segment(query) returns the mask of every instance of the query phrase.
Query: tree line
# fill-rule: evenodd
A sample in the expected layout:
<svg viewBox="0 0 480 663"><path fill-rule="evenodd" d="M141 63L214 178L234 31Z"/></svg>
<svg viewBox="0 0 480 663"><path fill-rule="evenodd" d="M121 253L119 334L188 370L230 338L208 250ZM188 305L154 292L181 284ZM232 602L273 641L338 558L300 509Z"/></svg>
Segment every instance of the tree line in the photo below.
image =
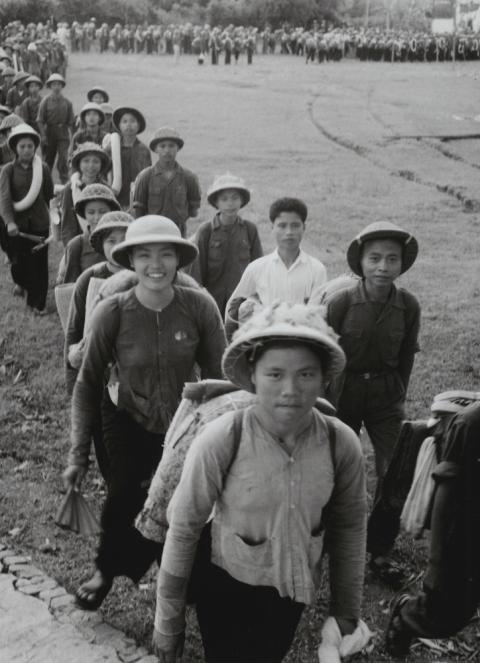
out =
<svg viewBox="0 0 480 663"><path fill-rule="evenodd" d="M407 5L390 0L0 0L0 22L2 26L11 21L19 20L24 23L35 22L45 22L49 18L54 21L65 21L69 23L76 20L82 23L95 17L98 25L105 22L111 25L115 23L179 24L189 22L199 25L205 24L225 26L230 24L255 26L262 29L268 24L273 30L284 25L311 27L315 21L319 22L326 21L330 26L344 23L358 27L368 22L368 26L426 28L428 23L425 19L425 7L429 0L413 0Z"/></svg>
<svg viewBox="0 0 480 663"><path fill-rule="evenodd" d="M45 22L47 18L70 23L74 20L84 22L95 16L97 23L106 22L110 24L117 22L123 23L183 23L188 21L197 24L208 23L216 25L251 25L261 27L268 24L276 28L286 23L293 25L307 25L315 20L329 20L334 21L339 19L339 5L343 6L344 0L0 0L0 22L4 25L10 21L19 20L23 22Z"/></svg>

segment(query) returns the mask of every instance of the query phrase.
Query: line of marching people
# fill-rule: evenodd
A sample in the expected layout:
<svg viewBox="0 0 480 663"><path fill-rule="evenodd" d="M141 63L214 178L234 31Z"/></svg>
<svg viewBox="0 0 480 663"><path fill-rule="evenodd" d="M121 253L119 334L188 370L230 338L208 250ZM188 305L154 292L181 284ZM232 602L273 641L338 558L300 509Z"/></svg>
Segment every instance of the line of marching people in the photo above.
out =
<svg viewBox="0 0 480 663"><path fill-rule="evenodd" d="M256 225L244 216L252 192L242 178L228 172L216 178L206 194L213 213L187 240L187 222L197 216L202 198L197 175L177 161L185 139L174 127L159 127L147 147L139 138L147 125L141 110L130 105L113 109L111 130L103 136L101 106L109 95L99 86L88 91L79 135L71 151L68 181L62 186L56 235L66 246L59 272L58 300L65 331L64 361L71 404L70 448L63 478L68 490L79 490L89 466L92 445L107 488L93 573L77 588L76 601L85 610L98 610L120 574L137 582L156 560L160 565L152 646L165 663L180 659L184 644L186 604L195 605L207 661L281 661L287 654L305 606L313 603L320 586L323 557L329 554L330 610L320 633L320 663L334 662L365 647L372 634L360 617L367 546L371 572L387 582L398 571L384 527L375 526L375 509L368 520L364 460L358 436L363 425L374 448L378 505L381 501L402 430L408 386L419 344L420 306L415 296L396 281L416 263L419 247L413 234L386 221L374 221L347 242L348 275L329 282L324 264L304 250L309 211L304 201L284 195L268 207L274 250L264 256ZM420 597L402 596L395 605L386 633L386 649L395 656L404 656L414 636L447 636L467 623L480 597L477 565L461 563L478 555L478 402L450 420L435 468L431 504L432 550L429 571ZM4 223L2 236L16 290L36 314L44 314L48 282L48 243L52 241L49 205L55 194L49 167L36 154L43 139L50 140L47 115L38 114L40 132L7 114L1 123L10 155L0 173L0 214ZM198 426L201 407L225 396L228 405L200 427L186 445L185 418L175 418L176 409L189 399ZM64 81L50 81L52 104L63 98ZM466 499L472 506L467 520L457 518ZM62 308L60 292L67 296L68 306Z"/></svg>

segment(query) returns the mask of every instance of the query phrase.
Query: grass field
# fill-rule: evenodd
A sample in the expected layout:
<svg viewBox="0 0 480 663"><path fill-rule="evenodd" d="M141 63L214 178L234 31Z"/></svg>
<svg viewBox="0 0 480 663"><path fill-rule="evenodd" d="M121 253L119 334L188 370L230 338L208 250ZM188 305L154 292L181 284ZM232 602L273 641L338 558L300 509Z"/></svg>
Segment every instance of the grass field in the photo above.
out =
<svg viewBox="0 0 480 663"><path fill-rule="evenodd" d="M406 136L466 135L480 132L477 116L480 112L479 65L359 63L355 61L307 66L301 58L275 56L255 59L254 65L199 67L194 58L182 58L178 64L164 57L97 55L72 55L66 93L79 111L93 83L108 88L113 105L135 105L147 115L146 143L157 126L176 126L186 142L178 161L198 174L204 192L215 175L228 170L244 177L254 192L246 214L257 221L266 251L272 248L268 217L268 205L279 195L301 196L310 207L305 248L324 262L331 278L346 270L345 250L352 237L370 221L391 220L411 230L421 243L418 263L401 281L416 294L422 305L421 351L416 360L407 405L408 417L425 417L434 393L450 388L479 389L480 383L478 308L480 303L479 216L479 142L473 139L443 142L435 138L400 138ZM68 407L62 372L62 334L51 294L48 305L53 314L44 319L31 318L13 296L7 268L2 262L0 274L0 537L32 555L37 563L72 591L89 571L95 543L58 530L52 521L61 498L61 476L68 446ZM127 581L119 581L102 609L109 620L143 643L149 643L154 607L153 571L137 591ZM377 635L372 649L358 660L388 660L381 646L391 593L367 577L364 618ZM315 662L319 620L324 602L320 602L304 617L289 662ZM479 660L480 633L477 621L438 656L440 661ZM425 558L424 545L401 539L399 553L417 577ZM88 496L98 510L102 497L102 485L93 469L86 484ZM197 633L188 640L185 660L203 660ZM408 660L422 661L436 656L435 651L417 644ZM61 253L55 246L51 253L52 278ZM205 203L200 212L201 221L212 214Z"/></svg>

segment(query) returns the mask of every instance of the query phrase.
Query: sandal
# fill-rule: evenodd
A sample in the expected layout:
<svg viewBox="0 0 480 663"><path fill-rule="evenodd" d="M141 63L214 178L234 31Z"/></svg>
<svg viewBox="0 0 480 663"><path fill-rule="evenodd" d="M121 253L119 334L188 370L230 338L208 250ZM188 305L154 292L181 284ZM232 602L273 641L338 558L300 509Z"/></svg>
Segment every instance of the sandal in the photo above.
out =
<svg viewBox="0 0 480 663"><path fill-rule="evenodd" d="M407 594L403 594L398 597L393 605L392 610L386 630L385 635L385 648L389 655L395 658L403 658L408 655L410 647L414 634L402 618L401 611L402 607L412 598Z"/></svg>
<svg viewBox="0 0 480 663"><path fill-rule="evenodd" d="M82 584L78 589L75 595L75 601L78 606L84 610L93 611L97 610L101 605L108 594L113 584L113 580L102 576L102 580L99 579L97 585L90 589L89 590L88 585L95 580L97 574L93 574L95 575L88 581Z"/></svg>
<svg viewBox="0 0 480 663"><path fill-rule="evenodd" d="M376 578L388 585L394 589L399 589L404 585L408 577L405 569L402 565L388 557L382 557L372 557L369 563L369 567Z"/></svg>

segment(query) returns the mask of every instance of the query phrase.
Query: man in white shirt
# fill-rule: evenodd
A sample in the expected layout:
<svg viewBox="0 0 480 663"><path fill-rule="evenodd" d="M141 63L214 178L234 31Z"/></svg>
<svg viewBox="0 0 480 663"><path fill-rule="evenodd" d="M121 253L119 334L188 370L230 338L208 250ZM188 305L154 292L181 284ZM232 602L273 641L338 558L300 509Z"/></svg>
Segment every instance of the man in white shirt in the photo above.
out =
<svg viewBox="0 0 480 663"><path fill-rule="evenodd" d="M304 252L300 247L305 230L305 223L308 211L304 202L298 199L285 197L277 200L271 205L269 214L277 247L273 252L250 263L245 270L241 279L227 304L226 313L227 335L230 336L236 328L240 306L247 300L262 306L267 306L278 300L293 303L306 304L320 300L320 290L327 280L326 268L320 261Z"/></svg>

